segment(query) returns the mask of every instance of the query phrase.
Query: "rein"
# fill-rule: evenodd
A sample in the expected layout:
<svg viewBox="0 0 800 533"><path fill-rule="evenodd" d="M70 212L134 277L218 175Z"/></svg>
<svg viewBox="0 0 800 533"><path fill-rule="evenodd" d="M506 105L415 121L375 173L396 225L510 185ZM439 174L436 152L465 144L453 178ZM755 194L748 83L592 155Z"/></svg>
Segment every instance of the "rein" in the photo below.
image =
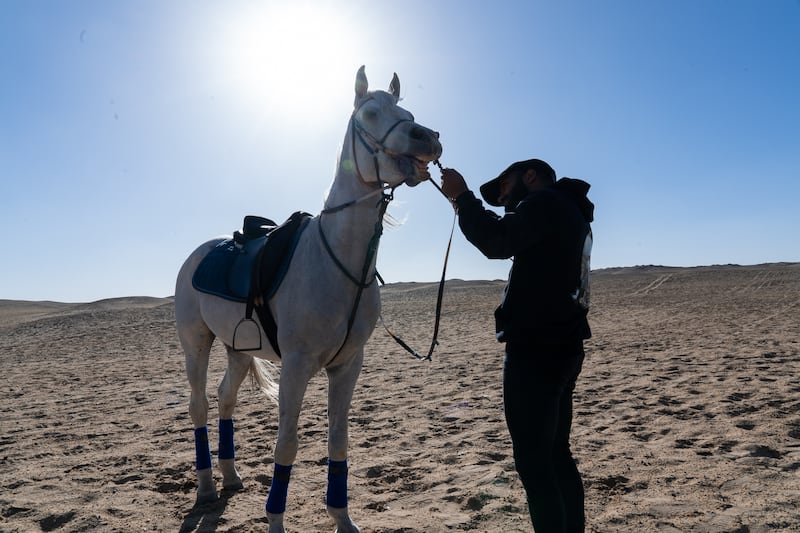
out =
<svg viewBox="0 0 800 533"><path fill-rule="evenodd" d="M390 330L383 319L382 315L379 316L380 321L388 335L404 349L419 360L424 360L431 361L433 352L438 344L438 336L441 318L442 305L446 274L457 215L455 208L451 201L454 208L454 216L444 260L440 282L438 287L434 326L431 343L427 354L423 356L406 343L405 341ZM447 196L433 179L429 179L436 189L447 199ZM442 172L443 168L438 159L433 162ZM376 271L379 280L382 285L386 285L384 281Z"/></svg>

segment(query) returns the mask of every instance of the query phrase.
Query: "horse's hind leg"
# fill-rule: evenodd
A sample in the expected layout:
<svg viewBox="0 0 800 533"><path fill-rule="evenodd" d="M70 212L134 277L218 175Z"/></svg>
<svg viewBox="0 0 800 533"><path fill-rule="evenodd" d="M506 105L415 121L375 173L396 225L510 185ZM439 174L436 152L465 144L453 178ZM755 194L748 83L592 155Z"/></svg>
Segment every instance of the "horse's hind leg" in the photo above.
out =
<svg viewBox="0 0 800 533"><path fill-rule="evenodd" d="M240 386L247 374L253 357L233 350L228 346L228 366L224 377L218 388L219 408L219 465L223 475L223 488L229 490L239 490L243 488L243 483L235 467L234 437L233 416L237 400L238 392Z"/></svg>
<svg viewBox="0 0 800 533"><path fill-rule="evenodd" d="M208 440L207 422L209 403L206 395L207 373L210 350L215 336L208 330L191 335L179 327L179 335L185 353L186 371L191 390L189 412L195 429L196 467L198 479L197 503L204 503L216 500L217 495L212 476L211 457Z"/></svg>

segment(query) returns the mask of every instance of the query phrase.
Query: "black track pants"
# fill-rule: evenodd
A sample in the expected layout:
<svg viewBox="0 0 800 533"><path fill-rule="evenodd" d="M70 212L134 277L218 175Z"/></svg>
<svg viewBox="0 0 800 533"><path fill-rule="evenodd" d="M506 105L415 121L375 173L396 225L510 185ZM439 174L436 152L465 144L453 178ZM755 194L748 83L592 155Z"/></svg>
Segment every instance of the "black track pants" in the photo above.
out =
<svg viewBox="0 0 800 533"><path fill-rule="evenodd" d="M530 514L536 533L579 533L584 531L584 492L581 478L570 450L569 441L572 418L572 399L577 377L580 372L583 359L582 343L565 346L533 347L507 346L503 380L505 416L512 440L516 468L526 490ZM556 364L542 364L542 361L556 361ZM542 349L557 353L542 354Z"/></svg>

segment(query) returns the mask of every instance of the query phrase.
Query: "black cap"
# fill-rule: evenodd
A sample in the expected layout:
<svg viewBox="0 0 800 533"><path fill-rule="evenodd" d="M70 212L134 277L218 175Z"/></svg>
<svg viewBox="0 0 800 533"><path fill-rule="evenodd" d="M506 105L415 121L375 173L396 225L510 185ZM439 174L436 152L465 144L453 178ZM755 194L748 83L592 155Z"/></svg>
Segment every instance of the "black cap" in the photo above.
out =
<svg viewBox="0 0 800 533"><path fill-rule="evenodd" d="M552 167L544 161L539 159L528 159L530 160L519 161L512 164L507 168L497 177L487 182L480 187L480 191L482 196L487 203L493 206L502 207L498 199L500 194L500 181L507 176L518 171L526 171L530 169L534 169L539 174L553 182L556 182L556 174Z"/></svg>

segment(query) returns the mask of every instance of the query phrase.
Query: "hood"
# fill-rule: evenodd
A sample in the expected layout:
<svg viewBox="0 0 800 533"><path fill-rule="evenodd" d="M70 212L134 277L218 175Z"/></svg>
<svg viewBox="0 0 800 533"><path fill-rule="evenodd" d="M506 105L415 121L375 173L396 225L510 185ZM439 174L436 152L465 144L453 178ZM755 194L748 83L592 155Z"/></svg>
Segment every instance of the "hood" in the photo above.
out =
<svg viewBox="0 0 800 533"><path fill-rule="evenodd" d="M554 184L554 188L568 195L578 207L587 222L591 223L593 220L594 204L588 199L587 194L590 188L590 184L582 180L563 177Z"/></svg>

